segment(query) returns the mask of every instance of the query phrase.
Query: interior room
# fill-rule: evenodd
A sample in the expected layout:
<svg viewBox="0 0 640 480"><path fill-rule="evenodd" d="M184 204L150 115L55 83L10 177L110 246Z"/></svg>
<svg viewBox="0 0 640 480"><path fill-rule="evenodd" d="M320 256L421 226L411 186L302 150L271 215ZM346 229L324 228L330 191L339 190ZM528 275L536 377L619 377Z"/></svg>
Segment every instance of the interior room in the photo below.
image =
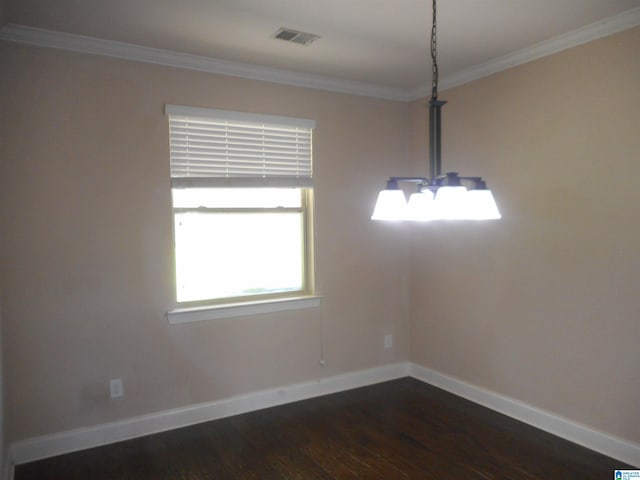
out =
<svg viewBox="0 0 640 480"><path fill-rule="evenodd" d="M428 177L430 148L429 98L432 94L432 2L423 0L337 2L222 0L206 2L0 0L0 476L11 480L19 465L211 420L410 377L640 469L640 201L635 178L640 176L640 0L440 0L437 5L437 55L442 116L442 171L483 176L502 214L497 220L372 221L375 200L390 177ZM304 289L301 296L202 305L182 304L176 299L176 269L168 105L313 121L312 176ZM274 37L280 27L318 36L306 46Z"/></svg>

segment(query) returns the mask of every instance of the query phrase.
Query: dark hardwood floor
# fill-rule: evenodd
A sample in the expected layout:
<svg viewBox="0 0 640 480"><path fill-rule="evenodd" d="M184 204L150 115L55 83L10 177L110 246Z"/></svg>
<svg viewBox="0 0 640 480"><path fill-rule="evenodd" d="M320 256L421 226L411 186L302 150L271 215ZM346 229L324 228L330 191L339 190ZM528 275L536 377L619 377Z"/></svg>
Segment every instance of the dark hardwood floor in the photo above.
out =
<svg viewBox="0 0 640 480"><path fill-rule="evenodd" d="M576 445L416 380L407 378L250 413L17 466L14 480L108 480L319 479L391 479L564 480L568 479L599 480L613 478L613 469L633 467Z"/></svg>

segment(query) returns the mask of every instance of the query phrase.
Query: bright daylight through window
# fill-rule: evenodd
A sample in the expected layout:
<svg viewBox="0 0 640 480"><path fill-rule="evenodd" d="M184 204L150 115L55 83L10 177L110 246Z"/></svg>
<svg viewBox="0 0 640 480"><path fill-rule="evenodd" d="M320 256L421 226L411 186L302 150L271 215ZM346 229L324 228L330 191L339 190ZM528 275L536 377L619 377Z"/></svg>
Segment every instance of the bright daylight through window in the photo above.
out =
<svg viewBox="0 0 640 480"><path fill-rule="evenodd" d="M311 202L311 134L314 123L310 120L249 114L216 110L173 106L167 105L166 110L169 116L175 252L176 298L179 303L193 305L238 302L250 300L293 297L312 293Z"/></svg>
<svg viewBox="0 0 640 480"><path fill-rule="evenodd" d="M185 302L283 292L299 292L305 290L305 225L304 198L301 189L266 189L177 189L173 190L174 202L177 301Z"/></svg>

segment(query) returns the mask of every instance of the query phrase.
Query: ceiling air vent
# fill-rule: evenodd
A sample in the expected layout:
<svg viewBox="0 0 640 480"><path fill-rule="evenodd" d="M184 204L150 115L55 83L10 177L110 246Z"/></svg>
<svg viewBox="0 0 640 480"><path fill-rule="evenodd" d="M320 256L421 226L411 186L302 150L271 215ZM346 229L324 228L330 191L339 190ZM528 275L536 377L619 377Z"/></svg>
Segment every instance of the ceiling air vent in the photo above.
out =
<svg viewBox="0 0 640 480"><path fill-rule="evenodd" d="M272 37L278 39L298 44L307 46L316 40L320 38L320 36L308 33L297 31L292 29L284 28L280 28Z"/></svg>

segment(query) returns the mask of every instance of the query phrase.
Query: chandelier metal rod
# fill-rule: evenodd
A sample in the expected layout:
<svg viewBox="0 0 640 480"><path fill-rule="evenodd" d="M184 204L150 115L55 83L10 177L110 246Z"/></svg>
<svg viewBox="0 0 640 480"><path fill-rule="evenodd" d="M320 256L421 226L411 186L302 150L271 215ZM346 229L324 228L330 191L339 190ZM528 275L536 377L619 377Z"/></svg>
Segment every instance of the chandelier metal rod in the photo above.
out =
<svg viewBox="0 0 640 480"><path fill-rule="evenodd" d="M432 88L431 101L437 100L438 90L439 71L437 61L437 13L436 0L432 0L432 22L431 37L430 52L432 64Z"/></svg>
<svg viewBox="0 0 640 480"><path fill-rule="evenodd" d="M438 93L438 84L439 74L437 60L437 19L436 0L432 0L433 9L432 18L431 41L431 46L430 50L432 62L432 92L429 104L429 170L430 178L432 183L442 174L441 149L441 108L446 102L437 99Z"/></svg>
<svg viewBox="0 0 640 480"><path fill-rule="evenodd" d="M434 100L429 101L429 173L432 181L442 174L441 148L441 109L443 105L447 103L446 101Z"/></svg>

